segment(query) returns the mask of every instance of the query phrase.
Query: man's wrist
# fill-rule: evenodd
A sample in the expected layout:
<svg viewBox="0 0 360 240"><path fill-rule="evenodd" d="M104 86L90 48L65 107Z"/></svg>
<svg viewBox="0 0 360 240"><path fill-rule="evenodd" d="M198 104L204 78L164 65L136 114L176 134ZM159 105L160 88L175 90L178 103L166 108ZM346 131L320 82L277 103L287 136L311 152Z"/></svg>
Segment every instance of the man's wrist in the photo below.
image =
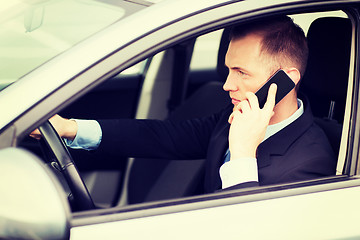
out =
<svg viewBox="0 0 360 240"><path fill-rule="evenodd" d="M76 122L76 132L75 136L72 140L70 139L65 139L66 144L70 147L74 149L94 150L97 149L100 144L102 137L102 132L101 127L97 121L93 120L87 120L71 119L71 120ZM69 132L74 133L73 129Z"/></svg>
<svg viewBox="0 0 360 240"><path fill-rule="evenodd" d="M76 121L73 119L66 119L66 125L65 130L62 137L67 139L71 141L73 141L76 136L78 130L78 126Z"/></svg>
<svg viewBox="0 0 360 240"><path fill-rule="evenodd" d="M256 149L254 150L240 150L242 149L232 150L230 148L230 160L234 159L249 158L256 158Z"/></svg>

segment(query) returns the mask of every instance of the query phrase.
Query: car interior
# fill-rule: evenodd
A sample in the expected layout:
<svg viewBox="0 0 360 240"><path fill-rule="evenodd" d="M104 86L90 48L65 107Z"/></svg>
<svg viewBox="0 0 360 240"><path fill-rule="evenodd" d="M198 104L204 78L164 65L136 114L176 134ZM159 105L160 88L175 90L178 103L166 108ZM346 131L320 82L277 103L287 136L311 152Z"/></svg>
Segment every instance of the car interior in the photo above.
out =
<svg viewBox="0 0 360 240"><path fill-rule="evenodd" d="M322 128L328 137L335 154L338 155L340 144L342 125L345 108L345 102L349 69L351 34L351 23L349 19L332 17L323 17L315 20L311 25L308 32L309 56L309 66L300 86L299 92L309 98L318 125ZM137 203L179 197L195 195L201 193L201 182L203 171L203 160L186 162L165 160L157 161L144 161L140 159L136 159L132 167L129 182L129 203ZM226 79L227 73L224 60L229 42L229 29L225 29L222 35L219 48L217 65L218 81L212 81L204 84L179 107L170 114L169 119L184 119L213 114L225 107L228 103L228 94L224 93L222 86ZM324 69L336 69L335 73L331 71L324 71L328 73L323 75ZM333 31L339 33L334 36Z"/></svg>
<svg viewBox="0 0 360 240"><path fill-rule="evenodd" d="M59 113L62 117L85 119L148 118L181 120L210 115L219 111L224 108L230 103L228 94L221 88L227 77L224 59L229 42L229 27L223 30L217 46L217 68L206 68L196 72L189 67L192 59L196 38L180 43L139 63L137 72L126 71L113 77L69 106ZM204 166L204 160L200 159L196 161L184 161L157 159L122 159L110 155L98 157L85 150L70 150L83 179L97 207L103 208L170 199L197 195L202 193ZM341 136L343 125L349 73L352 27L350 19L342 17L326 15L315 19L310 25L307 33L309 49L309 56L307 69L300 86L299 95L305 96L309 99L316 122L326 133L336 155L339 153ZM43 152L41 145L34 139L27 138L23 141L22 146L30 149L43 158ZM147 89L147 83L155 80L154 88L158 90ZM148 107L145 115L142 109L143 105ZM153 99L149 102L149 93Z"/></svg>

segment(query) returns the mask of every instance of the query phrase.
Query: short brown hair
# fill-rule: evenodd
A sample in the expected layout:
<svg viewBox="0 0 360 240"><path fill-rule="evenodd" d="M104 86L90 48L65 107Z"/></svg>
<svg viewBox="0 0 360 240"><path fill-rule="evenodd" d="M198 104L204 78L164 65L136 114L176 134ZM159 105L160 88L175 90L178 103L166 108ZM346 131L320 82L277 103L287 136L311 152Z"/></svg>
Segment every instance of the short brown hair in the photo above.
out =
<svg viewBox="0 0 360 240"><path fill-rule="evenodd" d="M240 24L232 27L230 31L230 40L241 38L249 34L259 34L262 38L261 52L271 56L278 66L276 67L284 67L290 64L297 68L302 76L304 75L306 67L308 55L308 47L305 35L302 29L296 24L293 21L289 16L280 16L278 17L274 17L251 22L244 24Z"/></svg>

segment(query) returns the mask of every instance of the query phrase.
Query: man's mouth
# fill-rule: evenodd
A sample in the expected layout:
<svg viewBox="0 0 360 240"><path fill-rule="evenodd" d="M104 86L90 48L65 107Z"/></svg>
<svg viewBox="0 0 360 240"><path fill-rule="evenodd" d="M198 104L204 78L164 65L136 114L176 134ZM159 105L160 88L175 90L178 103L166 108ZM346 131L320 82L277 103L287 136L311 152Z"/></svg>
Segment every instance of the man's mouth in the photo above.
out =
<svg viewBox="0 0 360 240"><path fill-rule="evenodd" d="M232 104L236 106L237 105L242 101L239 100L234 98L230 98L232 99Z"/></svg>

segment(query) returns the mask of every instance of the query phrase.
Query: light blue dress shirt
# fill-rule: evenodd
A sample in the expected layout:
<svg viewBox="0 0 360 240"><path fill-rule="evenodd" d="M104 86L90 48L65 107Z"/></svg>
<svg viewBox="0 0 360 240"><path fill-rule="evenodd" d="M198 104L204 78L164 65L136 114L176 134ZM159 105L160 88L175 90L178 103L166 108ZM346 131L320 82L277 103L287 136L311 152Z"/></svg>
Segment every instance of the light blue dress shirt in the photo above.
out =
<svg viewBox="0 0 360 240"><path fill-rule="evenodd" d="M87 120L71 119L76 121L78 126L78 129L77 134L73 141L68 140L64 139L67 146L76 149L95 150L100 144L102 137L102 131L100 125L97 121L93 120Z"/></svg>

